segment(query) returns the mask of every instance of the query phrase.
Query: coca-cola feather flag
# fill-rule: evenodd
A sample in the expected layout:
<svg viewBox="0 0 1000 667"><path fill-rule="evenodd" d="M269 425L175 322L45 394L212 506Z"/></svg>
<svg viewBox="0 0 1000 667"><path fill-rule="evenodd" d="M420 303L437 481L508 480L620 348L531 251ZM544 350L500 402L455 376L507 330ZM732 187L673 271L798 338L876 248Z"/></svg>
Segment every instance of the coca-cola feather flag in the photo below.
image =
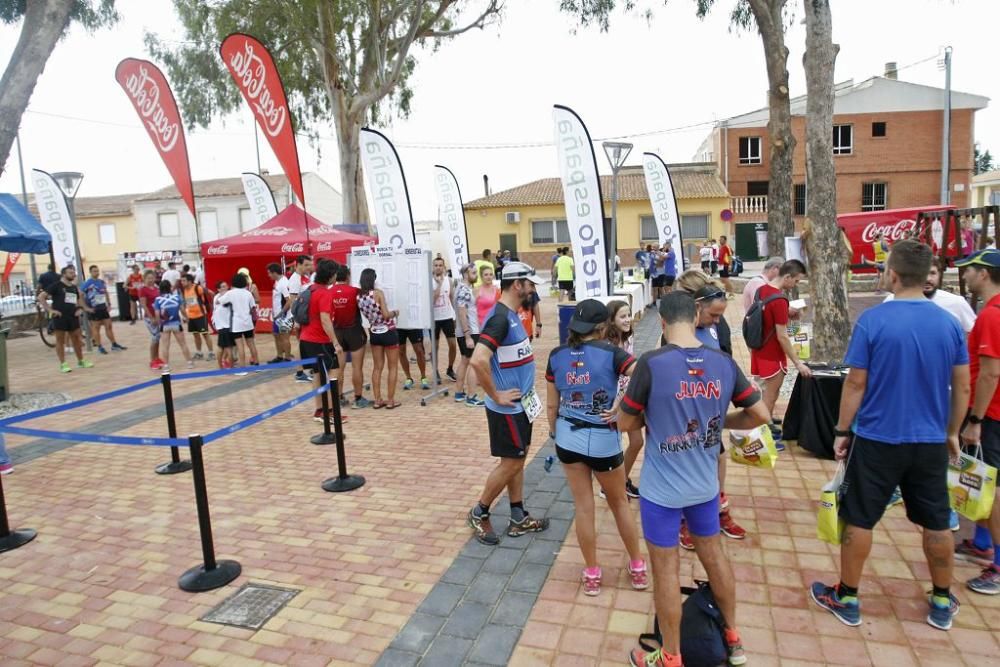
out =
<svg viewBox="0 0 1000 667"><path fill-rule="evenodd" d="M186 142L179 112L172 92L162 72L153 64L144 60L125 58L116 67L115 78L129 97L155 146L168 169L181 196L186 203L193 216L197 217Z"/></svg>
<svg viewBox="0 0 1000 667"><path fill-rule="evenodd" d="M19 259L21 253L17 252L12 252L7 254L7 261L3 273L2 280L4 283L8 282L11 273Z"/></svg>
<svg viewBox="0 0 1000 667"><path fill-rule="evenodd" d="M294 192L303 206L305 201L293 126L289 112L284 88L270 53L263 44L253 37L242 33L233 33L225 38L220 47L221 57L253 113L282 166Z"/></svg>

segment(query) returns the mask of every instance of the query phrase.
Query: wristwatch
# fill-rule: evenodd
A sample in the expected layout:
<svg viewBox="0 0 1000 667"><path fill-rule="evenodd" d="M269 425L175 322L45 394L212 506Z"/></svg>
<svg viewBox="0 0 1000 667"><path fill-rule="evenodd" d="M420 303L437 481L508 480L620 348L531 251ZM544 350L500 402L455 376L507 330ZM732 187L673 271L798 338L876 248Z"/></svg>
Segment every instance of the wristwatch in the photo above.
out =
<svg viewBox="0 0 1000 667"><path fill-rule="evenodd" d="M851 430L840 430L835 427L833 430L835 437L847 437L851 435Z"/></svg>
<svg viewBox="0 0 1000 667"><path fill-rule="evenodd" d="M968 423L976 425L981 424L983 420L983 418L977 416L972 414L970 414L967 418Z"/></svg>

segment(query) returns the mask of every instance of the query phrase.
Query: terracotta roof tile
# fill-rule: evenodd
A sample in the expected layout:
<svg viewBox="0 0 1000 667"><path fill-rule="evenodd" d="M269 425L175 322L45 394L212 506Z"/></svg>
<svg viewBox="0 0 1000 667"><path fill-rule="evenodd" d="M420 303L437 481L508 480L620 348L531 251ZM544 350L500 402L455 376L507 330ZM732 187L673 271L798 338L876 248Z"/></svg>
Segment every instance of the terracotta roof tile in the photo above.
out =
<svg viewBox="0 0 1000 667"><path fill-rule="evenodd" d="M544 178L465 203L465 209L474 209L563 204L563 192L559 178ZM729 194L716 172L715 163L696 163L681 165L669 165L677 199L712 198L729 198ZM618 175L619 201L635 201L648 199L644 176L641 167L627 167ZM612 176L603 174L600 178L603 199L608 203L611 199Z"/></svg>
<svg viewBox="0 0 1000 667"><path fill-rule="evenodd" d="M77 197L74 201L74 209L78 218L87 217L121 215L129 215L132 211L132 202L141 195L135 194ZM37 216L37 210L34 203L34 194L29 194L29 210L33 216Z"/></svg>
<svg viewBox="0 0 1000 667"><path fill-rule="evenodd" d="M243 195L244 191L241 178L206 179L193 182L195 199L205 197ZM154 201L176 199L180 197L176 186L171 185L138 197L134 201ZM288 178L283 174L263 175L263 177L273 191L281 190L288 187Z"/></svg>

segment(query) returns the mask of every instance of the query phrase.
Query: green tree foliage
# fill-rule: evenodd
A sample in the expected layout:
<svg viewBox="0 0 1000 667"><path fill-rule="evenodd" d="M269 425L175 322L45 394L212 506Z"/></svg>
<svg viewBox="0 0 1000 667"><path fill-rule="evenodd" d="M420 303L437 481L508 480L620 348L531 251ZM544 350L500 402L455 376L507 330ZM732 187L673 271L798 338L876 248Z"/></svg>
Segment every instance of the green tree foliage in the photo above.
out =
<svg viewBox="0 0 1000 667"><path fill-rule="evenodd" d="M977 142L974 147L974 174L979 174L988 172L994 170L993 158L988 148L985 152L981 152Z"/></svg>

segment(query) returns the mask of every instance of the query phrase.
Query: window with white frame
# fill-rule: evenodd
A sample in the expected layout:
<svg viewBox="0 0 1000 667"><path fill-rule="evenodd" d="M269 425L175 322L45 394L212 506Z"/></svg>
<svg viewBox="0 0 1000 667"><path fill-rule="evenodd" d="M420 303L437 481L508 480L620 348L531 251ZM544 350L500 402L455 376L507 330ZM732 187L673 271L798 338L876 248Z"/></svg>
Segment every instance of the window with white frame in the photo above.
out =
<svg viewBox="0 0 1000 667"><path fill-rule="evenodd" d="M848 124L846 125L833 125L833 151L834 155L847 155L853 152L853 126Z"/></svg>
<svg viewBox="0 0 1000 667"><path fill-rule="evenodd" d="M655 218L654 216L640 216L640 241L653 241L658 242L659 236Z"/></svg>
<svg viewBox="0 0 1000 667"><path fill-rule="evenodd" d="M752 164L762 164L761 137L739 137L739 164L747 165Z"/></svg>
<svg viewBox="0 0 1000 667"><path fill-rule="evenodd" d="M256 222L249 208L241 208L239 211L239 216L240 232L246 232L256 227Z"/></svg>
<svg viewBox="0 0 1000 667"><path fill-rule="evenodd" d="M100 244L105 245L114 245L116 242L116 229L114 223L100 223L98 227Z"/></svg>
<svg viewBox="0 0 1000 667"><path fill-rule="evenodd" d="M535 245L559 243L560 244L567 244L571 242L566 219L558 220L534 220L531 222L532 236L532 244Z"/></svg>
<svg viewBox="0 0 1000 667"><path fill-rule="evenodd" d="M887 209L887 183L863 183L862 188L862 200L861 211L879 211Z"/></svg>
<svg viewBox="0 0 1000 667"><path fill-rule="evenodd" d="M691 239L706 239L709 235L709 214L696 214L692 215L680 215L682 238L686 240Z"/></svg>
<svg viewBox="0 0 1000 667"><path fill-rule="evenodd" d="M198 220L200 231L200 238L201 242L208 242L216 240L220 237L218 223L218 219L216 211L212 210L198 212Z"/></svg>
<svg viewBox="0 0 1000 667"><path fill-rule="evenodd" d="M180 233L177 213L171 212L157 214L159 234L162 237L179 237Z"/></svg>

